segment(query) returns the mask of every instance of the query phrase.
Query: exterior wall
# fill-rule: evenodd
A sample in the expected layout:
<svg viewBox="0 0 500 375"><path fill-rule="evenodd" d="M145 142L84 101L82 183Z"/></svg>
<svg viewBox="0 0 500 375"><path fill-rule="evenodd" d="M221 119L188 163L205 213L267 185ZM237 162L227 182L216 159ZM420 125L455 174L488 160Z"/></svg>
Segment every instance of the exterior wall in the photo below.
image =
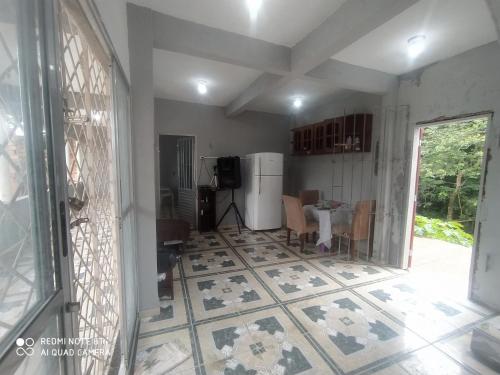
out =
<svg viewBox="0 0 500 375"><path fill-rule="evenodd" d="M196 178L200 177L198 184L208 184L210 180L204 166L201 165L200 156L244 156L249 153L264 152L278 152L287 155L289 138L289 118L285 116L256 112L246 112L240 116L229 118L225 116L224 107L210 106L156 98L155 103L155 117L156 127L159 134L195 136L196 160ZM220 218L230 201L230 191L217 192L217 214ZM245 207L243 187L235 191L235 200L243 216ZM214 159L204 161L208 169L212 174L215 160ZM233 213L226 215L225 224L235 223ZM284 187L287 188L286 175L284 181ZM243 169L244 159L240 163Z"/></svg>
<svg viewBox="0 0 500 375"><path fill-rule="evenodd" d="M383 99L389 110L386 119L388 126L384 147L386 161L386 172L390 175L386 184L379 184L379 194L388 193L390 197L387 208L388 216L378 218L376 230L382 225L390 227L386 241L378 244L380 250L387 249L387 253L380 251L381 258L385 258L390 262L398 261L400 266L405 266L402 255L407 236L406 221L408 214L408 202L410 194L411 160L413 153L413 140L416 123L445 117L476 113L486 111L500 112L500 47L498 43L491 43L430 66L406 77L401 77L399 85ZM471 296L476 300L481 301L496 309L500 309L500 294L495 290L500 272L500 247L498 247L498 230L500 219L500 118L497 114L493 119L487 136L485 169L486 173L479 204L477 243L475 245Z"/></svg>

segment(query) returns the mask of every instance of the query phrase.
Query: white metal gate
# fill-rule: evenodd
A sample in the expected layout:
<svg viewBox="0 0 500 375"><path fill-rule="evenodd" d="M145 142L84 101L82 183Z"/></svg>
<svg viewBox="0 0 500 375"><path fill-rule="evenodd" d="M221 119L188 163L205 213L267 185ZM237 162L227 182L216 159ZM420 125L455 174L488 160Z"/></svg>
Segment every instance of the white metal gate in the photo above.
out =
<svg viewBox="0 0 500 375"><path fill-rule="evenodd" d="M81 306L78 315L78 324L79 336L86 339L105 340L104 353L81 357L81 373L86 374L101 374L107 371L118 332L119 306L118 291L116 237L115 192L112 170L111 72L110 63L93 34L75 11L65 7L64 2L61 8L61 39L63 55L63 79L65 102L65 138L68 190L70 205L72 248L74 275L73 282L77 300Z"/></svg>
<svg viewBox="0 0 500 375"><path fill-rule="evenodd" d="M178 205L177 210L180 218L190 223L193 228L196 222L195 213L195 204L196 194L195 194L193 174L194 170L194 137L188 136L190 137L184 137L177 140L177 158L178 180Z"/></svg>

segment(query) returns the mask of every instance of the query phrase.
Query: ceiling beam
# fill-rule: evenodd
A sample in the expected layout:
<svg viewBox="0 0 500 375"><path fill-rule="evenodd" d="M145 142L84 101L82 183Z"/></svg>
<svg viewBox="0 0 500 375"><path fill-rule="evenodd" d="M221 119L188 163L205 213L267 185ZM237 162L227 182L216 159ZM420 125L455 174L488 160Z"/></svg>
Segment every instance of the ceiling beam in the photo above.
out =
<svg viewBox="0 0 500 375"><path fill-rule="evenodd" d="M500 2L497 0L486 0L487 6L489 7L492 18L496 28L497 34L497 39L500 44Z"/></svg>
<svg viewBox="0 0 500 375"><path fill-rule="evenodd" d="M325 78L327 72L333 73L332 82L348 82L349 78L358 83L350 84L363 89L362 81L354 77L346 78L347 71L351 69L338 63L336 70L328 66L328 60L334 55L420 1L418 0L348 0L318 27L310 33L291 49L291 72L278 81L268 85L269 91L281 86L294 79L301 77L313 71L327 61L327 65L315 73ZM226 107L226 115L230 116L238 114L245 110L258 96L262 95L265 91L253 89L254 83L265 78L260 77ZM365 77L375 75L374 81L385 80L378 73L374 74L373 71L364 70ZM363 68L359 68L358 72L363 72Z"/></svg>
<svg viewBox="0 0 500 375"><path fill-rule="evenodd" d="M280 86L280 85L284 80L283 76L267 73L261 75L254 81L236 98L232 102L226 106L225 112L226 116L233 116L237 115L241 113L245 110L246 106L249 102L255 98Z"/></svg>
<svg viewBox="0 0 500 375"><path fill-rule="evenodd" d="M340 8L329 17L317 28L310 33L292 48L291 67L292 72L304 74L315 68L326 60L401 13L419 1L417 0L349 0L342 4Z"/></svg>
<svg viewBox="0 0 500 375"><path fill-rule="evenodd" d="M155 48L213 60L254 69L273 74L288 74L290 70L290 62L291 48L253 38L191 22L153 11L153 44Z"/></svg>
<svg viewBox="0 0 500 375"><path fill-rule="evenodd" d="M397 76L383 72L354 65L331 59L329 59L305 75L306 77L331 86L344 88L368 93L379 94L385 93L397 79Z"/></svg>

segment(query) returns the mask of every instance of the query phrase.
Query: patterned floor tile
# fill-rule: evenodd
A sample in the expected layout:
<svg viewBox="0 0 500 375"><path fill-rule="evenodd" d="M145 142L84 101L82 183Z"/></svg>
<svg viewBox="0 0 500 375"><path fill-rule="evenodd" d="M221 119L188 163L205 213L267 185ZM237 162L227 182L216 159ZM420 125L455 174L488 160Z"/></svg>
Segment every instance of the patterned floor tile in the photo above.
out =
<svg viewBox="0 0 500 375"><path fill-rule="evenodd" d="M238 313L245 310L269 305L274 303L274 301L256 279L252 275L249 270L228 273L197 278L187 280L187 283L195 319L200 320L233 313Z"/></svg>
<svg viewBox="0 0 500 375"><path fill-rule="evenodd" d="M233 271L239 269L245 269L244 265L234 252L229 248L221 248L223 249L211 250L207 250L195 253L187 253L182 256L182 261L185 277L203 275L220 272Z"/></svg>
<svg viewBox="0 0 500 375"><path fill-rule="evenodd" d="M139 340L137 350L134 374L139 375L161 375L165 374L174 375L192 375L196 374L192 351L190 336L188 329L184 329L176 331L153 336Z"/></svg>
<svg viewBox="0 0 500 375"><path fill-rule="evenodd" d="M294 326L290 320L280 308L272 308L246 315L239 317L226 319L202 325L197 328L205 368L208 374L327 374L332 373L327 365L305 338Z"/></svg>
<svg viewBox="0 0 500 375"><path fill-rule="evenodd" d="M304 259L308 259L322 257L331 257L335 255L327 250L325 251L318 246L311 242L308 242L305 244L303 252L300 252L300 242L297 240L290 241L290 245L286 245L286 243L282 243L285 247L294 252L300 257ZM342 254L339 256L334 256L341 259L347 259L347 254Z"/></svg>
<svg viewBox="0 0 500 375"><path fill-rule="evenodd" d="M445 340L436 344L437 347L459 362L475 370L480 374L489 375L500 374L478 360L472 352L471 348L472 330L457 337L456 336ZM500 317L489 319L489 320L478 325L480 327L496 338L500 338Z"/></svg>
<svg viewBox="0 0 500 375"><path fill-rule="evenodd" d="M272 238L274 240L279 242L286 241L287 237L287 230L284 228L280 229L272 230L268 231L265 231L265 234ZM291 232L291 237L290 235L291 240L296 240L297 238L297 234L296 236L295 232Z"/></svg>
<svg viewBox="0 0 500 375"><path fill-rule="evenodd" d="M220 234L211 232L205 233L200 233L196 231L192 231L187 242L185 243L184 248L186 252L193 252L212 249L223 248L227 246Z"/></svg>
<svg viewBox="0 0 500 375"><path fill-rule="evenodd" d="M407 278L399 278L392 280L384 281L354 289L363 296L387 312L401 321L409 328L428 340L435 340L459 328L482 319L482 316L473 312L441 295L435 295L425 292L420 292L417 285L412 284Z"/></svg>
<svg viewBox="0 0 500 375"><path fill-rule="evenodd" d="M281 263L300 260L296 255L278 243L270 243L266 244L255 244L237 247L234 248L239 254L252 267Z"/></svg>
<svg viewBox="0 0 500 375"><path fill-rule="evenodd" d="M268 243L273 241L262 232L253 232L247 231L249 232L242 232L241 234L237 233L224 233L223 235L229 242L233 246L239 246L251 244Z"/></svg>
<svg viewBox="0 0 500 375"><path fill-rule="evenodd" d="M369 264L346 262L340 262L330 258L312 259L310 262L324 271L344 284L349 286L393 276L395 275L380 267Z"/></svg>
<svg viewBox="0 0 500 375"><path fill-rule="evenodd" d="M217 231L221 233L234 232L238 232L238 226L236 225L222 225L217 228ZM249 231L249 229L243 226L240 226L240 231L243 232Z"/></svg>
<svg viewBox="0 0 500 375"><path fill-rule="evenodd" d="M350 292L344 291L290 304L289 308L292 314L296 317L315 340L320 344L333 360L343 371L347 372L371 365L375 362L397 353L405 352L422 346L426 343L408 330L400 326Z"/></svg>
<svg viewBox="0 0 500 375"><path fill-rule="evenodd" d="M259 268L255 270L264 282L268 285L281 301L285 301L336 289L342 287L322 273L303 261L296 262L270 266Z"/></svg>
<svg viewBox="0 0 500 375"><path fill-rule="evenodd" d="M188 323L187 320L184 298L180 281L174 281L174 300L160 300L160 313L154 316L141 318L140 333L144 333L168 328Z"/></svg>
<svg viewBox="0 0 500 375"><path fill-rule="evenodd" d="M378 371L369 372L370 374L383 375L398 375L402 374L419 375L433 375L437 374L462 375L473 374L451 359L445 354L433 347L426 347L415 352L411 356Z"/></svg>

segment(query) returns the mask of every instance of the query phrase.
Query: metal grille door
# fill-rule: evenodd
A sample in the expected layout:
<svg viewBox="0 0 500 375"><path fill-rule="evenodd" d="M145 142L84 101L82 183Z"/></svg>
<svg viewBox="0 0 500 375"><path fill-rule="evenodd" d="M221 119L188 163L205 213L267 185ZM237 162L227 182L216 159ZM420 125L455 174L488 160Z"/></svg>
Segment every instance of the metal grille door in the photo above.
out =
<svg viewBox="0 0 500 375"><path fill-rule="evenodd" d="M179 217L188 222L194 227L196 221L195 212L195 202L196 196L194 188L193 172L194 168L193 163L194 137L186 137L177 140L177 153L178 175L178 206L177 208Z"/></svg>
<svg viewBox="0 0 500 375"><path fill-rule="evenodd" d="M72 246L74 273L74 289L81 306L78 316L79 337L104 339L106 343L106 353L81 357L81 373L86 374L101 374L107 371L118 329L119 310L117 272L114 181L112 179L111 74L109 66L100 54L99 48L80 27L73 15L63 6L61 12L61 33L63 53L63 69L65 104L65 132L68 191L70 203Z"/></svg>

